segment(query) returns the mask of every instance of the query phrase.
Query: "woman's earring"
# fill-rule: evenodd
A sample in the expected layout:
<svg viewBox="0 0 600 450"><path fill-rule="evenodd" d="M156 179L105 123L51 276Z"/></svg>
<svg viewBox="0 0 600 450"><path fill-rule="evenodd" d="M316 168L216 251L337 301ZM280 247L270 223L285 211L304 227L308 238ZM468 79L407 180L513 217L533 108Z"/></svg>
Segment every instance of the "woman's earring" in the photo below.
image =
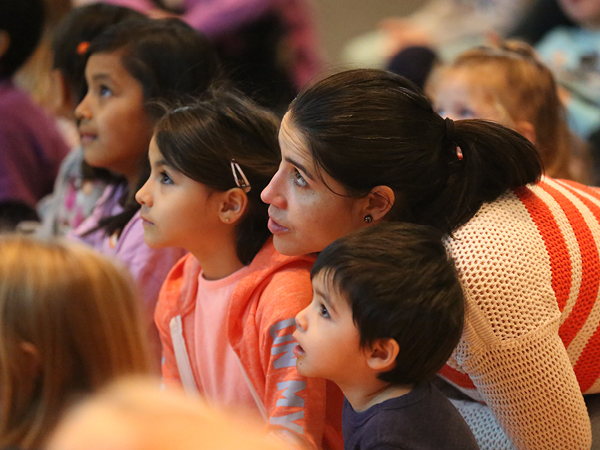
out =
<svg viewBox="0 0 600 450"><path fill-rule="evenodd" d="M364 217L364 222L367 223L371 223L373 219L372 215L368 214Z"/></svg>

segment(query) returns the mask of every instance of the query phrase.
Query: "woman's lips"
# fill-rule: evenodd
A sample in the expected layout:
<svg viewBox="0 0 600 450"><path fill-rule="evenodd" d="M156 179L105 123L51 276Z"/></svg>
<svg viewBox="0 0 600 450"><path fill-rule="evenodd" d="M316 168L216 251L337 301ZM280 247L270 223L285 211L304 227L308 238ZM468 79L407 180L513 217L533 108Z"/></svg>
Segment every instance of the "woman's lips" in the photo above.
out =
<svg viewBox="0 0 600 450"><path fill-rule="evenodd" d="M269 230L272 234L276 234L283 233L288 231L290 230L276 222L271 218L269 218L268 225Z"/></svg>

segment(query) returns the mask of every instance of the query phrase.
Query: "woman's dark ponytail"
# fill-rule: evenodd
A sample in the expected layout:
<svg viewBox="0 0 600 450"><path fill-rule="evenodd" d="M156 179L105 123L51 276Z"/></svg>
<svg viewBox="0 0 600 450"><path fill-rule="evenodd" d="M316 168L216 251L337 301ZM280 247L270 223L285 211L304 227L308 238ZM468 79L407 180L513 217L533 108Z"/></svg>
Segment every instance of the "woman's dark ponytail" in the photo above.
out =
<svg viewBox="0 0 600 450"><path fill-rule="evenodd" d="M303 90L290 106L287 119L303 136L318 169L323 170L342 185L351 196L363 197L379 184L391 187L397 199L387 216L388 220L427 224L449 233L465 223L477 212L483 203L495 200L507 190L535 182L542 174L542 165L535 147L521 135L496 123L480 120L447 121L433 111L430 101L410 82L402 77L381 70L357 69L333 75Z"/></svg>
<svg viewBox="0 0 600 450"><path fill-rule="evenodd" d="M543 169L539 155L532 144L526 138L514 131L494 122L474 119L453 121L453 140L446 144L444 151L449 154L448 175L443 187L435 198L413 205L412 209L416 222L428 224L447 232L451 232L471 219L484 202L492 202L509 189L535 182L541 176Z"/></svg>

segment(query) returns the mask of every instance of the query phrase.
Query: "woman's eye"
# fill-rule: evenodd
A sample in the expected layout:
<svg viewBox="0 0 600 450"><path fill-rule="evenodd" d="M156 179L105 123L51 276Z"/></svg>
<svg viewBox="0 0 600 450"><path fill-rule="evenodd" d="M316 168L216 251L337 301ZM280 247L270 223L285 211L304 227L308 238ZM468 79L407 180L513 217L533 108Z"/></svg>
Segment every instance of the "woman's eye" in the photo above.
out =
<svg viewBox="0 0 600 450"><path fill-rule="evenodd" d="M296 185L300 187L306 187L307 183L303 176L300 173L296 168L294 168L293 177L293 183Z"/></svg>
<svg viewBox="0 0 600 450"><path fill-rule="evenodd" d="M324 304L320 304L319 307L319 312L322 317L329 318L330 316L328 311Z"/></svg>
<svg viewBox="0 0 600 450"><path fill-rule="evenodd" d="M173 180L172 179L166 172L161 172L159 176L159 179L162 184L173 184Z"/></svg>

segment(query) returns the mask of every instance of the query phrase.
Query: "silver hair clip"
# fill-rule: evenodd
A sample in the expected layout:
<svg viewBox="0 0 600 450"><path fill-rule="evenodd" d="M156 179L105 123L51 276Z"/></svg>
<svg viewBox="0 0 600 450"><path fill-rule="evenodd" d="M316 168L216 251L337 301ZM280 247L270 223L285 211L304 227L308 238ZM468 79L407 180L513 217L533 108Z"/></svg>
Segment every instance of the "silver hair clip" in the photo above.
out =
<svg viewBox="0 0 600 450"><path fill-rule="evenodd" d="M234 179L238 187L242 189L246 194L251 190L251 186L248 180L243 171L239 165L235 160L231 160L231 167Z"/></svg>

